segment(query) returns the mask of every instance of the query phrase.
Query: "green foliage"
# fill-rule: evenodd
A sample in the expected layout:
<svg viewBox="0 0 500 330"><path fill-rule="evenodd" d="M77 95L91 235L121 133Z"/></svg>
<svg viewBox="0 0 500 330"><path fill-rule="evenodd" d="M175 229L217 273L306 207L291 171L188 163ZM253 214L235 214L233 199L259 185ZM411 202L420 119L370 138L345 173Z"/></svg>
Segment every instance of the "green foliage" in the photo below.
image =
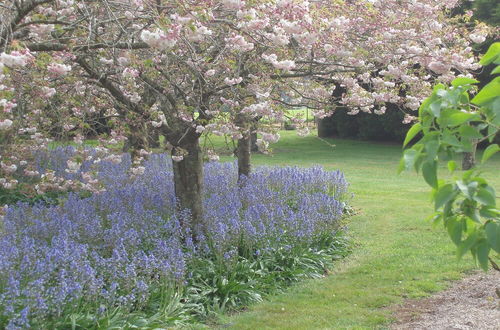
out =
<svg viewBox="0 0 500 330"><path fill-rule="evenodd" d="M500 4L495 0L476 0L473 2L474 8L474 17L478 19L494 26L500 25Z"/></svg>
<svg viewBox="0 0 500 330"><path fill-rule="evenodd" d="M405 149L401 162L400 170L413 168L417 171L421 170L425 181L431 188L436 212L431 218L436 222L442 221L452 241L456 244L458 258L470 251L480 267L488 270L488 260L492 251L500 252L500 211L496 206L496 191L482 176L480 169L473 169L454 176L452 182L438 178L438 164L440 160L448 161L449 172L454 175L456 165L452 159L457 154L472 151L475 143L482 140L490 141L483 154L482 165L494 154L500 151L500 147L492 142L500 127L500 77L496 77L481 89L471 101L470 95L478 81L467 78L456 78L450 86L437 85L430 97L425 100L419 110L419 122L410 129L404 143L405 147L421 131L424 136L410 148ZM480 62L484 65L500 63L500 43L494 43Z"/></svg>
<svg viewBox="0 0 500 330"><path fill-rule="evenodd" d="M155 329L164 328L167 326L182 326L192 323L192 316L196 311L196 307L185 303L183 291L177 288L165 287L157 290L150 299L145 309L132 312L126 311L122 308L118 307L106 310L103 305L99 306L80 306L80 312L66 313L64 318L59 318L50 323L45 325L47 329ZM92 311L98 310L97 314Z"/></svg>
<svg viewBox="0 0 500 330"><path fill-rule="evenodd" d="M7 205L12 205L21 202L32 204L39 203L43 203L49 205L54 205L58 203L60 199L67 194L63 192L47 192L43 194L38 194L34 195L24 192L20 189L15 190L7 189L0 187L0 206Z"/></svg>
<svg viewBox="0 0 500 330"><path fill-rule="evenodd" d="M334 260L342 258L349 253L348 241L339 234L326 233L315 241L290 249L282 248L261 253L250 253L244 249L232 257L222 256L212 253L206 258L193 259L191 266L192 272L187 282L175 288L169 287L158 287L147 303L145 308L130 313L119 307L94 313L89 311L100 310L99 306L81 306L82 312L69 314L64 318L55 320L48 328L67 329L154 329L174 327L182 327L216 319L220 314L237 311L248 305L262 301L263 296L282 291L293 283L304 279L321 277L332 265Z"/></svg>
<svg viewBox="0 0 500 330"><path fill-rule="evenodd" d="M263 296L282 291L293 283L304 279L321 277L333 264L334 260L344 257L349 251L346 239L339 236L326 233L314 242L291 248L284 247L270 251L255 251L251 252L242 250L235 256L223 256L194 260L195 264L191 267L193 271L185 297L186 302L194 306L198 306L195 317L200 320L210 318L224 312L232 312L254 303L262 301ZM233 262L228 262L227 258L233 258Z"/></svg>

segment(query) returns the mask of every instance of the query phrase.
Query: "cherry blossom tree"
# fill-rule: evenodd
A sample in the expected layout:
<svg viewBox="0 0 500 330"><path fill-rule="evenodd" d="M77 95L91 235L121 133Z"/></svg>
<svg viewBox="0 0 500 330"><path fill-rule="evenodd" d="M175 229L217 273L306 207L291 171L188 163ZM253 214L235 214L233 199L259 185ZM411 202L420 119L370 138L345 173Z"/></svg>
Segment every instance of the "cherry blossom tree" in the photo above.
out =
<svg viewBox="0 0 500 330"><path fill-rule="evenodd" d="M2 173L12 174L19 170L20 159L11 152L22 144L29 150L33 145L48 144L47 133L58 123L60 134L82 143L82 135L77 133L85 128L85 117L97 111L104 112L112 132L102 142L104 146L125 141L133 149L138 165L147 152L150 134L163 136L173 161L176 193L180 209L190 209L194 225L202 223L202 200L203 157L199 142L201 134L226 135L239 141L238 154L240 174L250 173L250 137L256 117L279 123L287 107L308 106L320 118L332 113L337 105L349 106L353 115L360 111L383 113L385 102L401 104L410 109L417 109L434 80L448 81L477 67L458 17L450 20L446 12L458 2L430 0L404 2L395 0L379 1L304 1L288 0L270 1L216 0L166 1L140 0L103 1L43 0L7 0L0 7L2 22L0 28L0 84L0 128L3 144L8 147L2 148ZM263 149L280 138L277 132L261 127L262 133L256 144ZM481 37L489 31L477 31L472 39ZM15 180L4 180L3 186L15 185ZM89 174L86 188L95 182ZM102 148L104 157L113 157Z"/></svg>

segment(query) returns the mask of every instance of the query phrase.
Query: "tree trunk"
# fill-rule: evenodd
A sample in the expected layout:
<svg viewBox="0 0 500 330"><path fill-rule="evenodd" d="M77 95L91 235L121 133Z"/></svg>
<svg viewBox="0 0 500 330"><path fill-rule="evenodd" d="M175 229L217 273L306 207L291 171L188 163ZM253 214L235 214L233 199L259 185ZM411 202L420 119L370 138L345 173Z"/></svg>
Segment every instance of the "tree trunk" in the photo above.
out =
<svg viewBox="0 0 500 330"><path fill-rule="evenodd" d="M190 210L192 222L190 228L196 228L203 227L203 207L202 196L203 174L203 161L201 149L199 145L199 140L197 137L178 145L188 153L180 162L173 161L173 169L175 190L175 194L178 201L178 209L183 210L187 209Z"/></svg>
<svg viewBox="0 0 500 330"><path fill-rule="evenodd" d="M477 145L479 141L477 139L473 139L471 140L472 146L472 151L470 152L465 152L463 153L462 164L462 170L469 170L475 167L476 153Z"/></svg>
<svg viewBox="0 0 500 330"><path fill-rule="evenodd" d="M259 150L257 145L257 141L258 137L257 136L257 132L253 131L251 133L251 152L258 152Z"/></svg>
<svg viewBox="0 0 500 330"><path fill-rule="evenodd" d="M250 136L251 136L250 145L251 143L250 148L251 152L258 152L259 150L258 146L257 145L257 138L258 140L257 132L258 124L260 120L262 117L260 116L256 116L252 121Z"/></svg>
<svg viewBox="0 0 500 330"><path fill-rule="evenodd" d="M465 152L463 153L462 164L462 170L469 170L475 167L475 157L477 145L477 143L474 143L472 152Z"/></svg>
<svg viewBox="0 0 500 330"><path fill-rule="evenodd" d="M236 119L235 123L241 130L243 137L240 139L238 141L237 147L235 152L238 159L238 180L243 176L249 177L251 168L251 151L252 139L251 132L256 124L251 119L243 115L239 114Z"/></svg>
<svg viewBox="0 0 500 330"><path fill-rule="evenodd" d="M247 133L243 134L243 138L238 140L237 151L236 150L238 161L238 177L239 179L242 175L248 177L251 171L251 151L252 139L251 134L247 132Z"/></svg>

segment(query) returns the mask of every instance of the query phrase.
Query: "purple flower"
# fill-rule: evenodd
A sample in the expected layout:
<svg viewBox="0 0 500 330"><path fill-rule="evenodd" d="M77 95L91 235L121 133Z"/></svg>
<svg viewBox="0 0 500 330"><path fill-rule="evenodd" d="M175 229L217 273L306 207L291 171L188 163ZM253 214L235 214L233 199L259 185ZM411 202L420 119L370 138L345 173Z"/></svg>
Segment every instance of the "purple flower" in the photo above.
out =
<svg viewBox="0 0 500 330"><path fill-rule="evenodd" d="M188 211L177 211L176 207L171 160L167 155L153 155L146 161L144 174L134 178L128 175L131 164L130 156L125 155L121 164L102 161L99 165L99 176L106 187L106 192L83 199L71 193L61 205L53 206L18 204L7 211L0 236L0 326L12 329L40 326L45 320L71 314L81 305L95 306L93 313L101 314L118 306L131 310L145 306L154 291L163 286L183 285L189 277L191 260L215 254L228 263L235 262L240 247L255 252L255 257L274 249L290 248L310 242L323 233L337 230L348 185L342 173L325 171L319 167L307 168L287 167L283 168L259 167L240 186L237 182L237 169L235 163L206 163L205 168L204 189L205 229L189 228L190 216ZM75 151L70 147L54 149L51 153L37 154L38 166L41 172L51 169L66 176L66 161Z"/></svg>

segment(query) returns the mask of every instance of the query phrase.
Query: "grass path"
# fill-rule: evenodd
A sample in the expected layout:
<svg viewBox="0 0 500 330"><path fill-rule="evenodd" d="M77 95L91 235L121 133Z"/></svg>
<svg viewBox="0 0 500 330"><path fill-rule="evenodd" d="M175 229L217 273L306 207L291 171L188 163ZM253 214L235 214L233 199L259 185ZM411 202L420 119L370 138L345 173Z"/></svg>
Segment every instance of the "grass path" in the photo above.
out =
<svg viewBox="0 0 500 330"><path fill-rule="evenodd" d="M317 163L328 169L338 169L343 170L351 184L351 190L355 195L352 204L359 212L350 223L350 232L356 244L352 255L338 264L331 274L323 279L307 281L296 286L283 294L268 298L266 302L251 307L248 311L222 319L225 329L363 329L384 328L391 320L390 306L400 302L405 298L422 297L446 287L450 280L458 279L474 267L469 257L458 263L454 255L454 247L441 227L434 228L424 220L432 210L428 195L428 188L416 174L410 172L397 177L396 170L401 152L400 146L341 140L331 140L323 141L315 137L299 138L291 132L284 132L280 143L276 145L272 156L256 155L253 159L254 164L309 166ZM500 182L500 160L497 156L489 165L488 176L499 190ZM336 144L333 149L328 143Z"/></svg>

